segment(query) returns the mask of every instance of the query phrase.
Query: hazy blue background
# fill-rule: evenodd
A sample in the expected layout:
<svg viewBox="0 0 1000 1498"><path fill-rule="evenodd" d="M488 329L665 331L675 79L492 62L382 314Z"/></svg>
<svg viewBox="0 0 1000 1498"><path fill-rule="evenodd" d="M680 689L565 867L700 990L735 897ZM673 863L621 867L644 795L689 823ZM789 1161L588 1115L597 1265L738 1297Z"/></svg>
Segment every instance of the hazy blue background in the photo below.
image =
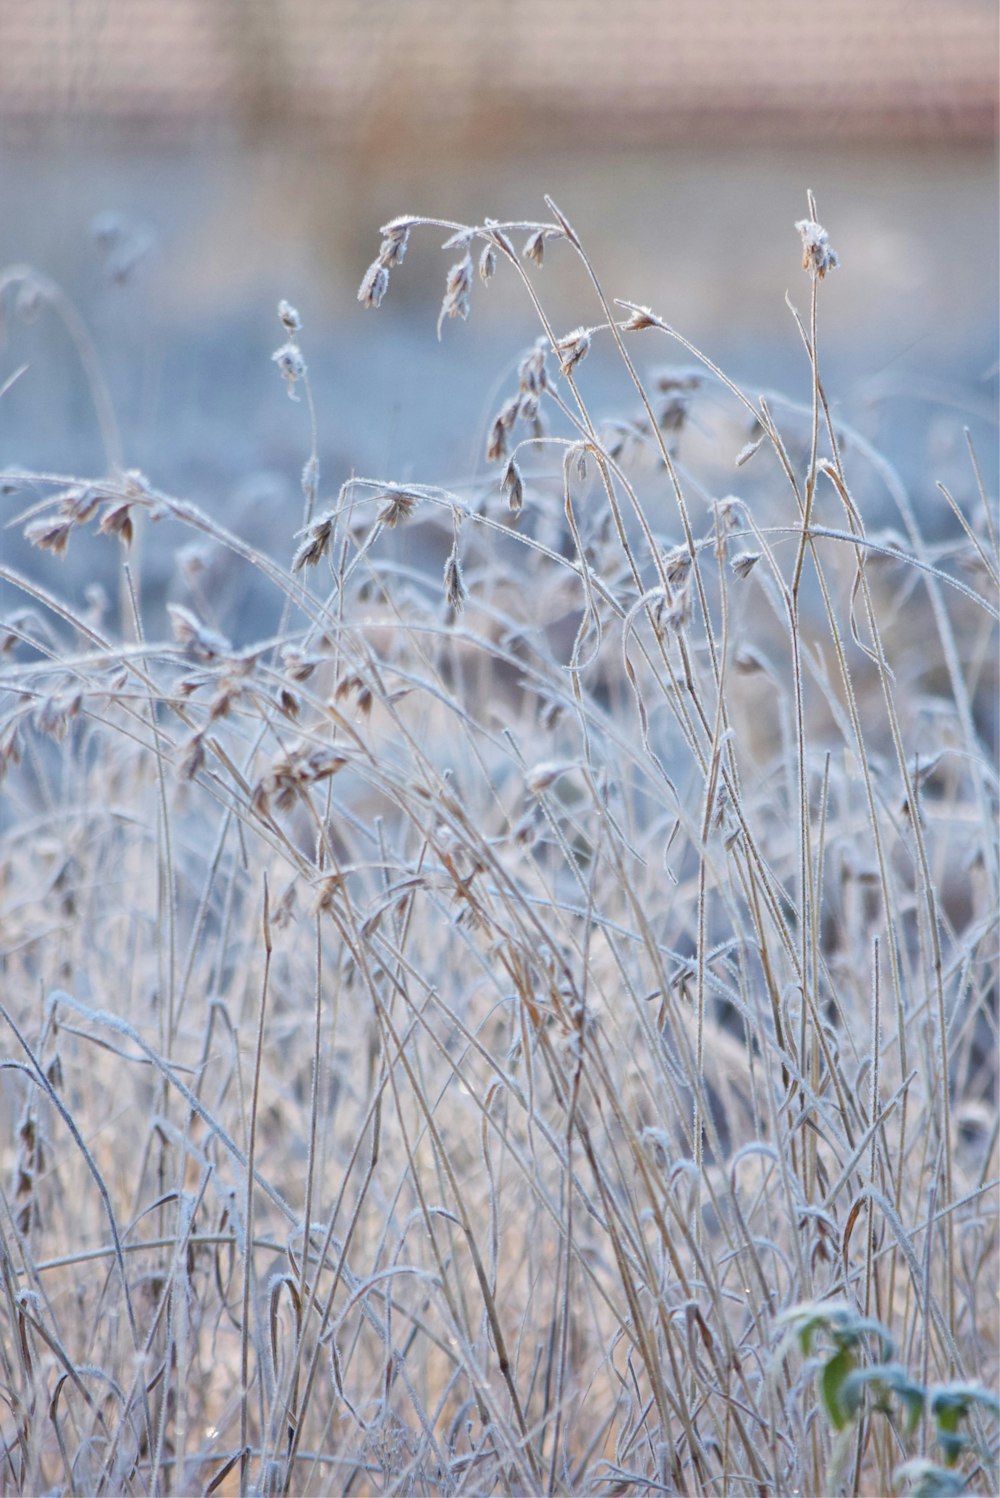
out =
<svg viewBox="0 0 1000 1498"><path fill-rule="evenodd" d="M448 322L438 344L434 327L451 253L440 253L441 232L419 231L380 311L365 312L354 294L378 243L378 225L401 211L465 220L546 216L542 196L549 191L574 222L610 293L650 305L755 393L768 385L805 398L806 365L784 293L804 308L809 297L795 227L811 187L843 267L822 286L821 354L833 403L900 466L933 531L944 519L935 478L972 501L962 427L971 427L990 484L996 482L997 299L996 164L990 112L961 112L972 85L929 31L902 117L891 64L914 35L888 32L861 94L847 96L835 49L851 5L818 22L780 0L754 0L761 46L753 55L782 110L753 114L732 67L713 83L709 66L680 114L647 82L627 120L608 114L603 95L562 102L559 129L548 126L543 93L490 94L488 128L476 113L485 95L448 105L443 82L409 129L407 110L421 99L420 72L409 78L408 104L381 118L393 90L372 84L360 134L317 114L302 119L264 32L260 56L273 59L266 92L212 94L211 77L196 75L184 97L137 89L115 117L121 3L76 8L81 60L58 110L37 109L16 50L59 97L58 60L38 12L0 0L0 264L30 263L65 287L91 331L119 414L126 463L279 548L299 523L298 475L310 441L305 404L291 405L269 358L283 337L274 310L281 296L298 306L319 417L324 496L352 472L449 484L482 475L485 430L536 327L529 305L509 273L474 291L469 323ZM47 312L25 325L9 307L0 353L0 383L24 363L29 367L0 401L0 465L98 475L105 465L88 392L65 332ZM600 318L566 246L554 246L534 279L560 331ZM825 115L785 99L799 24L827 26L814 67L829 57ZM116 284L92 232L95 219L112 211L145 252L123 284ZM684 26L691 58L713 58L724 10L662 0ZM580 374L600 413L628 415L631 394L618 373L595 356ZM978 0L930 10L921 3L906 13L926 27L982 17ZM634 344L640 368L687 360L682 351L653 338ZM365 13L338 1L325 12L345 45ZM551 13L561 25L595 28L584 0L562 0ZM259 24L293 11L271 0L246 0ZM496 4L478 0L462 13L469 37ZM21 562L27 553L10 530L3 547ZM543 37L535 64L555 62ZM985 57L977 88L996 70Z"/></svg>

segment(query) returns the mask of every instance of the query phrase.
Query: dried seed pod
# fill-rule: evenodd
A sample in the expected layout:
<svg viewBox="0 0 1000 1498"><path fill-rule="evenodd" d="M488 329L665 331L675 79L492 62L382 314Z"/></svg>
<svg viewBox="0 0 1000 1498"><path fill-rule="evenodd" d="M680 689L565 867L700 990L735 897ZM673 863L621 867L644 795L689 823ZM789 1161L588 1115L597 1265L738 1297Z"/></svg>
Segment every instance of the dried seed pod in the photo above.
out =
<svg viewBox="0 0 1000 1498"><path fill-rule="evenodd" d="M444 319L459 317L464 320L468 318L470 307L470 296L473 277L473 268L471 255L467 252L463 259L452 266L449 271L446 284L446 290L438 320L437 330L439 339Z"/></svg>
<svg viewBox="0 0 1000 1498"><path fill-rule="evenodd" d="M287 392L291 400L298 400L294 385L307 373L307 367L299 346L289 340L272 355L272 362L276 363L280 374L286 382Z"/></svg>
<svg viewBox="0 0 1000 1498"><path fill-rule="evenodd" d="M8 768L17 766L21 763L23 754L20 726L17 720L10 719L0 727L0 780L4 776Z"/></svg>
<svg viewBox="0 0 1000 1498"><path fill-rule="evenodd" d="M345 882L345 875L338 873L324 876L316 886L316 891L312 905L312 914L315 915L329 911L333 908L335 897Z"/></svg>
<svg viewBox="0 0 1000 1498"><path fill-rule="evenodd" d="M816 279L823 279L828 272L839 267L839 258L830 245L827 231L819 224L810 218L796 222L795 226L801 237L803 248L802 267Z"/></svg>
<svg viewBox="0 0 1000 1498"><path fill-rule="evenodd" d="M321 657L304 653L295 646L284 646L281 653L286 673L291 680L303 682L309 679L321 662Z"/></svg>
<svg viewBox="0 0 1000 1498"><path fill-rule="evenodd" d="M486 458L488 462L496 462L506 456L507 450L507 444L506 440L507 430L504 423L499 415L493 420L487 440L486 451Z"/></svg>
<svg viewBox="0 0 1000 1498"><path fill-rule="evenodd" d="M543 264L544 254L545 232L539 228L530 235L523 248L523 254L525 258L540 266Z"/></svg>
<svg viewBox="0 0 1000 1498"><path fill-rule="evenodd" d="M540 395L547 387L546 355L547 349L544 339L539 339L528 353L522 358L518 369L519 389L524 394Z"/></svg>
<svg viewBox="0 0 1000 1498"><path fill-rule="evenodd" d="M74 522L71 520L46 518L27 525L23 534L29 542L40 549L51 551L54 555L61 556L66 553Z"/></svg>
<svg viewBox="0 0 1000 1498"><path fill-rule="evenodd" d="M525 778L525 785L531 795L537 796L552 786L563 774L575 768L574 764L566 762L545 761L537 764L531 768Z"/></svg>
<svg viewBox="0 0 1000 1498"><path fill-rule="evenodd" d="M196 660L211 661L230 654L233 647L228 639L204 625L191 610L180 604L167 603L167 609L175 638L188 656Z"/></svg>
<svg viewBox="0 0 1000 1498"><path fill-rule="evenodd" d="M408 491L401 489L387 492L384 498L384 502L378 516L379 522L389 528L394 528L399 524L409 519L416 506L418 496Z"/></svg>
<svg viewBox="0 0 1000 1498"><path fill-rule="evenodd" d="M692 564L692 557L690 552L685 546L677 546L664 556L664 566L665 574L671 586L682 586L687 580Z"/></svg>
<svg viewBox="0 0 1000 1498"><path fill-rule="evenodd" d="M519 514L523 507L523 481L518 465L512 455L505 467L501 482L501 492L506 495L510 510L515 515Z"/></svg>
<svg viewBox="0 0 1000 1498"><path fill-rule="evenodd" d="M387 271L402 264L408 246L411 220L404 218L393 221L382 228L383 239L380 248L378 261Z"/></svg>
<svg viewBox="0 0 1000 1498"><path fill-rule="evenodd" d="M76 524L85 524L93 517L101 501L102 496L100 491L89 485L73 485L59 497L61 515Z"/></svg>
<svg viewBox="0 0 1000 1498"><path fill-rule="evenodd" d="M180 776L186 780L193 780L204 765L205 757L204 736L202 732L196 732L189 739L180 763Z"/></svg>
<svg viewBox="0 0 1000 1498"><path fill-rule="evenodd" d="M19 609L0 621L0 656L9 654L22 640L28 641L30 629L36 617L30 609Z"/></svg>
<svg viewBox="0 0 1000 1498"><path fill-rule="evenodd" d="M745 579L760 559L760 553L752 552L743 552L733 557L730 564L737 577L741 579Z"/></svg>
<svg viewBox="0 0 1000 1498"><path fill-rule="evenodd" d="M497 418L508 431L512 429L522 411L523 400L518 396L513 396L506 401L499 411Z"/></svg>
<svg viewBox="0 0 1000 1498"><path fill-rule="evenodd" d="M287 300L283 299L278 303L278 317L290 338L301 330L302 325L299 313Z"/></svg>
<svg viewBox="0 0 1000 1498"><path fill-rule="evenodd" d="M589 330L584 328L578 328L558 341L556 346L559 354L561 368L564 375L568 373L586 357L591 345L591 334Z"/></svg>
<svg viewBox="0 0 1000 1498"><path fill-rule="evenodd" d="M456 541L447 557L444 570L444 581L445 595L448 606L456 612L461 612L464 606L466 593L459 560Z"/></svg>
<svg viewBox="0 0 1000 1498"><path fill-rule="evenodd" d="M396 239L401 237L408 238L411 229L418 224L419 219L413 215L403 214L395 217L390 221L382 226L379 231L383 238L389 238Z"/></svg>
<svg viewBox="0 0 1000 1498"><path fill-rule="evenodd" d="M258 815L269 816L272 803L277 810L286 811L291 809L300 795L304 795L309 786L327 779L335 774L348 762L345 756L326 746L300 745L276 757L268 771L258 781L251 792L251 805Z"/></svg>
<svg viewBox="0 0 1000 1498"><path fill-rule="evenodd" d="M333 700L340 702L363 687L363 680L358 674L350 674L340 678L334 687Z"/></svg>
<svg viewBox="0 0 1000 1498"><path fill-rule="evenodd" d="M131 516L131 506L127 503L109 505L105 510L99 523L98 529L100 533L117 535L126 547L131 546L134 533L134 528Z"/></svg>
<svg viewBox="0 0 1000 1498"><path fill-rule="evenodd" d="M623 325L623 331L639 331L654 327L661 327L662 323L649 308L636 306L631 308L629 317Z"/></svg>
<svg viewBox="0 0 1000 1498"><path fill-rule="evenodd" d="M310 524L296 535L302 539L294 555L291 566L294 573L305 566L315 566L326 554L329 548L336 516L334 511L327 510L313 520Z"/></svg>
<svg viewBox="0 0 1000 1498"><path fill-rule="evenodd" d="M712 501L710 507L714 516L718 532L724 535L735 529L739 522L739 515L743 507L743 501L732 494L716 500Z"/></svg>
<svg viewBox="0 0 1000 1498"><path fill-rule="evenodd" d="M389 287L389 272L380 259L376 259L367 270L357 293L357 300L367 308L378 308Z"/></svg>
<svg viewBox="0 0 1000 1498"><path fill-rule="evenodd" d="M690 624L692 616L692 609L691 588L686 585L676 592L673 604L662 611L662 620L666 627L679 634Z"/></svg>
<svg viewBox="0 0 1000 1498"><path fill-rule="evenodd" d="M508 399L497 414L491 426L488 438L486 451L487 461L498 461L507 454L506 435L513 427L522 410L522 399L519 395Z"/></svg>

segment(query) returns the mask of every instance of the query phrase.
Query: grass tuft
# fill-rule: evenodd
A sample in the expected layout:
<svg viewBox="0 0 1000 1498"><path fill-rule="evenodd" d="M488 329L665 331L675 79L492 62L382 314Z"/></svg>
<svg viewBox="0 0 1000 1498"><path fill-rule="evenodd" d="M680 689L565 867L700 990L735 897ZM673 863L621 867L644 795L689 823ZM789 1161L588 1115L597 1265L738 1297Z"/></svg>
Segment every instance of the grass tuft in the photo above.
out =
<svg viewBox="0 0 1000 1498"><path fill-rule="evenodd" d="M323 495L302 319L283 301L277 369L311 417L301 520L265 552L118 462L119 437L85 328L58 288L21 266L2 277L68 323L109 445L107 475L4 474L35 547L103 564L121 548L118 624L0 563L0 580L24 602L2 625L0 896L5 1147L0 1185L0 1485L10 1493L825 1494L996 1490L997 1026L996 528L971 448L968 483L931 527L891 465L835 416L820 371L823 281L839 263L811 196L803 222L802 398L745 392L651 308L609 298L570 221L549 201L549 221L458 224L409 216L389 223L358 297L391 317L391 283L424 230L445 232L452 253L438 325L472 316L494 277L515 277L535 321L516 380L487 432L489 477L456 490L357 475ZM217 556L271 597L277 628L261 639L214 615L202 575ZM162 518L186 533L167 627L142 608L136 561ZM571 332L549 321L543 287L574 260L593 299ZM621 376L627 416L596 414L583 385L601 360ZM861 497L875 487L896 510L898 531L870 534ZM700 469L696 426L715 446Z"/></svg>

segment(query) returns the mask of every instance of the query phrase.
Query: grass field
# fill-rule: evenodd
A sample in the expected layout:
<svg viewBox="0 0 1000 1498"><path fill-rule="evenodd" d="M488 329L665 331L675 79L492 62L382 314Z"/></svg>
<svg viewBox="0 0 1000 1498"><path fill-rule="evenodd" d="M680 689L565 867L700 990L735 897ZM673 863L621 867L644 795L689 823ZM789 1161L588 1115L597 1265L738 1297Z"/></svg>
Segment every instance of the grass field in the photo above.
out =
<svg viewBox="0 0 1000 1498"><path fill-rule="evenodd" d="M115 420L84 324L56 286L23 267L0 277L8 310L60 318L83 360L108 456L105 475L5 474L5 504L43 553L73 552L98 579L115 553L116 598L95 582L85 605L6 564L0 744L0 1021L3 1027L0 1402L3 1491L22 1493L771 1494L996 1492L997 1477L997 535L971 441L965 484L928 524L892 464L839 420L821 376L825 279L840 269L811 197L788 254L803 254L798 311L803 383L792 394L741 389L654 310L609 298L572 226L549 200L545 221L472 225L403 218L389 224L358 296L386 319L405 258L447 240L440 336L474 312L495 273L524 288L525 356L483 438L490 478L461 489L320 471L307 332L294 308L280 306L274 368L308 416L300 516L277 517L271 553L121 463ZM167 629L143 603L143 561L179 532ZM225 595L267 596L265 633L246 645L215 605ZM544 283L567 274L584 288L577 329L551 325ZM619 372L622 409L591 410L586 381L597 363ZM861 496L876 489L893 527L867 529Z"/></svg>

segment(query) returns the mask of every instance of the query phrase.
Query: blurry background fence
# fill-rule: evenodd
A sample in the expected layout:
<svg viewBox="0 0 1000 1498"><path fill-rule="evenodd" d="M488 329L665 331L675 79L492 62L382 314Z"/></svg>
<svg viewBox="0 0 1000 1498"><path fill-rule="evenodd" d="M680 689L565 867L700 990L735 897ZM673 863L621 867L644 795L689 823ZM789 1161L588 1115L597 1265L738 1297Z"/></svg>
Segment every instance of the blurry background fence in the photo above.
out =
<svg viewBox="0 0 1000 1498"><path fill-rule="evenodd" d="M993 0L856 0L808 5L799 0L413 0L0 0L0 127L8 135L79 121L127 123L130 129L176 137L214 122L235 120L267 129L278 122L309 123L333 143L367 147L379 156L453 142L456 151L538 140L579 142L580 134L611 144L726 137L922 141L980 141L995 129L998 13Z"/></svg>

